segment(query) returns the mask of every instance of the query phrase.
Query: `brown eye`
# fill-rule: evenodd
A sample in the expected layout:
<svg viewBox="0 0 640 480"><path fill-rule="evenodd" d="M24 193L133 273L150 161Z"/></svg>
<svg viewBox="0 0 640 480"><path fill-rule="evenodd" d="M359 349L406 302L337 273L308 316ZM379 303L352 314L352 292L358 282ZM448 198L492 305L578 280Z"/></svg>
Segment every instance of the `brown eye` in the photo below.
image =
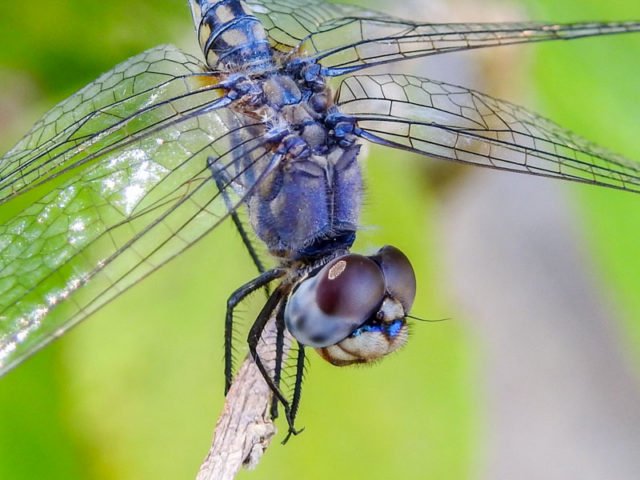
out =
<svg viewBox="0 0 640 480"><path fill-rule="evenodd" d="M415 299L416 281L413 269L407 257L395 247L385 246L372 257L351 254L335 259L323 267L315 276L305 279L291 295L285 308L285 322L288 330L299 342L316 348L322 357L334 365L342 366L357 363L371 363L402 347L407 342L408 332L406 316Z"/></svg>
<svg viewBox="0 0 640 480"><path fill-rule="evenodd" d="M398 249L392 246L387 245L380 249L376 255L371 258L381 266L385 280L385 286L389 296L399 301L406 313L411 309L416 293L416 280L414 271L410 262L406 256Z"/></svg>
<svg viewBox="0 0 640 480"><path fill-rule="evenodd" d="M408 328L406 320L406 316L414 300L416 289L416 281L414 271L407 257L395 247L385 246L375 255L370 257L377 265L384 277L385 291L383 300L376 309L375 313L363 324L355 329L344 339L332 345L316 349L325 360L337 366L343 366L360 363L369 363L377 361L405 345L408 339Z"/></svg>
<svg viewBox="0 0 640 480"><path fill-rule="evenodd" d="M303 344L315 347L323 347L332 345L342 340L369 319L383 301L385 290L385 282L381 269L374 261L361 255L349 254L331 261L314 276L303 281L290 297L285 308L285 320L287 328L295 338Z"/></svg>
<svg viewBox="0 0 640 480"><path fill-rule="evenodd" d="M373 261L364 256L352 254L338 259L327 265L318 276L316 299L319 308L326 314L345 317L362 316L369 315L373 310L381 302L384 291L384 281L379 268Z"/></svg>

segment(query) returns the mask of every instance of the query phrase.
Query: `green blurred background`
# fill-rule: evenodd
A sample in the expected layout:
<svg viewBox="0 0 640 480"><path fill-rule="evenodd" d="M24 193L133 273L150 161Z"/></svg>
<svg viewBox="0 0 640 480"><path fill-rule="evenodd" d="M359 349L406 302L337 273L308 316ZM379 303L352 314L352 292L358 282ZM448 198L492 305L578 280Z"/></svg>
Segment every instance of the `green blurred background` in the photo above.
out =
<svg viewBox="0 0 640 480"><path fill-rule="evenodd" d="M210 444L212 430L223 401L222 353L223 309L227 295L255 273L230 226L206 239L0 381L0 479L128 479L193 477ZM430 219L437 193L430 191L421 175L394 173L412 171L418 161L387 161L391 154L375 150L367 162L369 185L365 225L381 226L364 232L359 244L364 247L388 243L400 246L414 261L421 286L414 312L428 318L453 317L451 322L415 326L409 347L374 368L336 369L312 355L299 422L307 431L283 448L276 440L255 472L243 473L240 478L266 479L385 478L458 479L473 478L483 453L484 428L475 342L439 284L440 268L431 233L436 226ZM71 0L64 2L4 2L0 3L0 146L6 151L45 110L127 57L161 43L173 43L193 51L196 43L186 2L178 0L99 1ZM593 140L639 161L640 34L527 47L527 78L518 90L528 92L525 99L509 99L531 106ZM585 240L615 301L628 343L640 366L640 254L640 212L635 196L569 185L579 200L589 233ZM516 0L497 4L519 8L524 18L559 21L640 19L638 1ZM242 316L249 322L258 305L251 305Z"/></svg>

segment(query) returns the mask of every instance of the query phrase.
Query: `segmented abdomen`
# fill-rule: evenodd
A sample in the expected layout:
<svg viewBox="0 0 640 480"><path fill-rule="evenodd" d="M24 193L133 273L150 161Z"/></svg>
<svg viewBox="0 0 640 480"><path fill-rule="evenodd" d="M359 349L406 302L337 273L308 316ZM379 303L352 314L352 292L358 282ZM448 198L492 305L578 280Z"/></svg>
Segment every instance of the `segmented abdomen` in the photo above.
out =
<svg viewBox="0 0 640 480"><path fill-rule="evenodd" d="M242 70L248 73L265 71L273 68L273 60L271 47L267 39L267 35L261 23L240 0L190 0L190 5L200 44L208 65L213 69L232 71Z"/></svg>

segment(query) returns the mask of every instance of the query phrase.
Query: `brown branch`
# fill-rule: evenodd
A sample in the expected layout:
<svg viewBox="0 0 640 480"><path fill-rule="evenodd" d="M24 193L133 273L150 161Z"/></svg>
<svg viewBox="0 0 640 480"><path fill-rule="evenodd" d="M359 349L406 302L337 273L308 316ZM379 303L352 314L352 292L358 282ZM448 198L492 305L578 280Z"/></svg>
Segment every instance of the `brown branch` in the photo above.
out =
<svg viewBox="0 0 640 480"><path fill-rule="evenodd" d="M270 417L271 392L252 359L248 356L241 367L226 397L223 410L217 422L211 447L198 472L197 480L232 480L242 467L252 469L256 467L260 459L277 431ZM273 371L273 354L276 336L275 323L273 319L267 324L257 351L268 370ZM285 359L291 344L291 338L285 335L284 354Z"/></svg>

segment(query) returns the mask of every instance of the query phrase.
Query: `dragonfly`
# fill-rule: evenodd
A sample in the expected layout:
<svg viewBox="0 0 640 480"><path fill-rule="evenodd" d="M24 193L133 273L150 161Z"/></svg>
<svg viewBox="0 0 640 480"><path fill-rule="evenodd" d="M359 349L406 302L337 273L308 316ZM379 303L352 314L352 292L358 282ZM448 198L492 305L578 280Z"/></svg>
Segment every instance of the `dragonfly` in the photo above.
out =
<svg viewBox="0 0 640 480"><path fill-rule="evenodd" d="M414 22L364 8L312 0L188 0L203 59L168 45L153 48L120 64L48 112L0 161L0 374L4 374L227 221L234 224L259 274L230 295L225 322L225 390L233 381L234 310L251 294L262 289L269 295L248 334L249 351L274 395L274 417L279 402L294 435L307 347L315 349L322 358L337 366L375 362L406 345L409 315L417 290L415 274L408 258L396 247L384 246L370 256L352 253L362 207L361 145L369 143L417 154L427 161L441 160L589 184L640 193L640 165L613 153L524 108L465 87L391 71L393 64L421 57L489 47L639 32L640 22L434 24ZM281 389L285 332L297 341L294 390L289 397ZM274 369L269 369L256 350L269 319L274 318L277 326ZM258 251L263 244L276 266L267 269Z"/></svg>

